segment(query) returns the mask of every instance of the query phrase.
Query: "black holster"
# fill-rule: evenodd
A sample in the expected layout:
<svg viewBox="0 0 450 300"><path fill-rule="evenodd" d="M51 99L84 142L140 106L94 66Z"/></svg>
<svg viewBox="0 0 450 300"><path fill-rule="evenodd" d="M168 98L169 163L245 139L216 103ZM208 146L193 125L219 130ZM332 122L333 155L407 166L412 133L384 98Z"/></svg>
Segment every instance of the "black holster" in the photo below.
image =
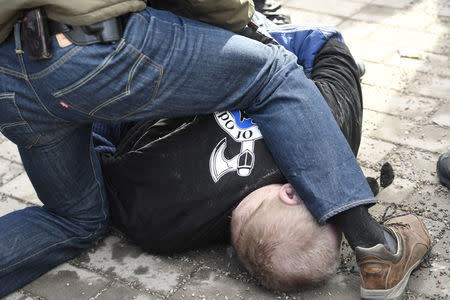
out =
<svg viewBox="0 0 450 300"><path fill-rule="evenodd" d="M44 12L40 9L34 9L26 12L22 23L21 30L21 34L22 38L25 42L25 49L31 60L50 59L52 56L50 41L50 36L47 21Z"/></svg>
<svg viewBox="0 0 450 300"><path fill-rule="evenodd" d="M80 46L84 46L97 43L113 43L118 41L122 38L123 28L121 17L112 18L95 24L83 26L74 26L57 22L46 18L44 10L38 8L27 11L22 22L21 31L22 38L25 42L25 49L31 60L51 59L52 55L50 40L51 36L62 32L73 44Z"/></svg>
<svg viewBox="0 0 450 300"><path fill-rule="evenodd" d="M116 17L95 24L84 26L73 26L65 25L69 30L64 30L63 33L70 41L76 45L80 46L84 46L97 43L112 43L116 42L120 40L122 36L122 23L120 17Z"/></svg>

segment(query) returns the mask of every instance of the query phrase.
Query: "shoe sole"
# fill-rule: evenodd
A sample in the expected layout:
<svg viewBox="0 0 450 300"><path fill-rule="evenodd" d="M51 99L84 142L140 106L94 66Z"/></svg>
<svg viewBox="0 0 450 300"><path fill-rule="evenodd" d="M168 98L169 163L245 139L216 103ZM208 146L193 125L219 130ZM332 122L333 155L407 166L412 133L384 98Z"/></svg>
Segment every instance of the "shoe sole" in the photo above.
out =
<svg viewBox="0 0 450 300"><path fill-rule="evenodd" d="M361 300L400 300L402 299L408 283L411 272L420 265L423 261L429 254L431 250L431 246L423 256L422 259L412 266L411 267L399 283L390 289L377 290L365 289L361 286Z"/></svg>

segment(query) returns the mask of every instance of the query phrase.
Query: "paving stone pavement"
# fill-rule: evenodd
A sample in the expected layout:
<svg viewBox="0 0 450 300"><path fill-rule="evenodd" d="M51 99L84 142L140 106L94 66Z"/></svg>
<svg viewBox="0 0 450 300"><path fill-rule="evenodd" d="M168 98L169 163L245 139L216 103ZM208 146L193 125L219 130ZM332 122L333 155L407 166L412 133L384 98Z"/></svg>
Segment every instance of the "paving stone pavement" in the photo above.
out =
<svg viewBox="0 0 450 300"><path fill-rule="evenodd" d="M354 56L364 60L367 70L362 82L365 102L363 136L359 159L366 176L377 177L382 164L387 161L393 165L396 176L394 183L381 191L377 197L379 204L370 209L379 220L387 209L417 213L429 228L434 246L429 259L412 274L405 299L448 299L450 292L450 229L449 218L450 200L449 191L438 183L435 168L439 154L450 150L450 0L282 0L294 23L327 23L341 30ZM2 300L35 299L230 299L359 299L359 279L353 254L345 242L342 249L341 265L336 276L324 285L314 289L288 294L265 290L238 264L231 247L219 247L172 256L157 256L144 253L114 231L97 245L80 256L60 266ZM23 169L15 146L0 135L0 215L31 205L40 204ZM399 49L408 49L421 55L420 59L399 57Z"/></svg>

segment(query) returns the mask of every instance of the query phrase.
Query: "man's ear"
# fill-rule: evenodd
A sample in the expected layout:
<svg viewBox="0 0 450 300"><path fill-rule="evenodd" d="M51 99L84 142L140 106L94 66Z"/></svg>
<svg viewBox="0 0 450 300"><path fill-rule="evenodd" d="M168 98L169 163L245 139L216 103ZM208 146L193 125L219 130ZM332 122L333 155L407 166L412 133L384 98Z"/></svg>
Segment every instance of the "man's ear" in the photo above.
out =
<svg viewBox="0 0 450 300"><path fill-rule="evenodd" d="M279 195L279 196L282 202L289 205L298 205L302 203L301 199L291 184L287 183L289 184L285 184L280 188Z"/></svg>

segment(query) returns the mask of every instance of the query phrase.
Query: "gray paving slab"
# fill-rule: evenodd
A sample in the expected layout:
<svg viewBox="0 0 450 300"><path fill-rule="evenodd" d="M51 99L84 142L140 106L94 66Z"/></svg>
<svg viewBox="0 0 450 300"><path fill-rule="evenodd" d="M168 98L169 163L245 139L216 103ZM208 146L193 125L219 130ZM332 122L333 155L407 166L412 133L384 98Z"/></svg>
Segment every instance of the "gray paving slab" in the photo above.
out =
<svg viewBox="0 0 450 300"><path fill-rule="evenodd" d="M315 299L332 300L336 299L341 300L360 300L359 289L359 275L357 274L339 273L341 274L337 274L322 286L311 289L306 290L299 293L299 299Z"/></svg>
<svg viewBox="0 0 450 300"><path fill-rule="evenodd" d="M450 92L450 78L443 78L436 76L430 76L429 74L419 73L418 72L418 76L416 76L409 86L411 92L414 92L421 95L438 98L444 99L448 99L448 96Z"/></svg>
<svg viewBox="0 0 450 300"><path fill-rule="evenodd" d="M15 145L4 137L2 134L2 139L0 143L0 157L11 161L18 162L20 163L21 161L19 153L18 153L16 145Z"/></svg>
<svg viewBox="0 0 450 300"><path fill-rule="evenodd" d="M444 55L436 54L424 51L417 51L422 57L417 59L411 58L401 57L395 47L390 48L395 50L390 56L384 57L384 63L388 65L413 72L417 71L428 74L432 74L447 78L450 77L450 71L448 67L450 63L450 59L448 55Z"/></svg>
<svg viewBox="0 0 450 300"><path fill-rule="evenodd" d="M0 194L0 216L4 215L11 212L25 208L27 205L19 200L13 199L3 194Z"/></svg>
<svg viewBox="0 0 450 300"><path fill-rule="evenodd" d="M243 280L248 282L253 280L244 267L240 264L238 259L236 253L232 247L228 245L223 245L221 246L215 247L208 249L197 250L188 252L183 255L182 258L191 264L199 266L207 266L212 269L216 271L235 278L239 278Z"/></svg>
<svg viewBox="0 0 450 300"><path fill-rule="evenodd" d="M447 0L446 2L445 0L444 1L440 1L438 6L437 9L437 14L441 17L450 17L450 5Z"/></svg>
<svg viewBox="0 0 450 300"><path fill-rule="evenodd" d="M433 220L439 221L448 226L450 219L450 205L448 189L439 185L420 184L411 196L405 198L401 201L399 206L403 209L409 209L416 213ZM444 239L445 240L450 241L450 240Z"/></svg>
<svg viewBox="0 0 450 300"><path fill-rule="evenodd" d="M366 38L372 34L376 30L379 25L375 23L369 23L351 19L348 19L343 22L337 26L347 41L352 41L356 39L362 39Z"/></svg>
<svg viewBox="0 0 450 300"><path fill-rule="evenodd" d="M431 14L425 14L423 8L419 5L406 10L404 9L400 9L392 16L386 18L381 21L380 24L383 24L389 27L398 27L398 28L414 30L420 32L437 33L427 29L434 21L437 15Z"/></svg>
<svg viewBox="0 0 450 300"><path fill-rule="evenodd" d="M24 172L22 165L16 162L12 162L12 161L1 158L0 159L0 185L2 185L6 183L14 178L23 172Z"/></svg>
<svg viewBox="0 0 450 300"><path fill-rule="evenodd" d="M46 274L37 279L23 288L24 291L33 295L39 296L49 300L72 299L70 300L89 299L95 297L97 293L107 286L108 280L97 274L80 268L75 267L67 263L66 263L55 268Z"/></svg>
<svg viewBox="0 0 450 300"><path fill-rule="evenodd" d="M362 9L356 13L358 14L353 15L352 18L358 20L373 23L383 24L383 21L394 16L400 14L401 10L389 7L378 5L367 4L361 8Z"/></svg>
<svg viewBox="0 0 450 300"><path fill-rule="evenodd" d="M369 167L364 166L364 163L362 162L360 162L361 168L363 172L363 174L367 177L371 177L375 178L379 177L380 173L380 169L379 167L375 168Z"/></svg>
<svg viewBox="0 0 450 300"><path fill-rule="evenodd" d="M448 269L448 265L446 265L447 269L443 266L439 265L442 263L450 263L450 232L448 231L449 227L449 224L447 220L446 227L447 225L445 232L441 235L440 236L436 242L433 247L434 252L436 256L433 262L437 267L438 270L442 270L443 274L441 275L446 276L450 276L449 270Z"/></svg>
<svg viewBox="0 0 450 300"><path fill-rule="evenodd" d="M432 32L444 35L448 35L449 33L448 24L449 26L450 20L450 15L449 17L445 17L439 16L436 21L436 22L431 23L426 29L427 32Z"/></svg>
<svg viewBox="0 0 450 300"><path fill-rule="evenodd" d="M175 293L171 298L180 300L181 299L250 299L258 300L261 299L273 299L277 297L271 292L255 285L250 285L234 279L205 267L201 269L192 276L188 285Z"/></svg>
<svg viewBox="0 0 450 300"><path fill-rule="evenodd" d="M450 144L450 134L449 128L441 127L437 126L434 124L429 124L425 125L416 125L414 129L410 131L410 134L408 135L408 139L405 144L433 152L442 153L450 150L449 146Z"/></svg>
<svg viewBox="0 0 450 300"><path fill-rule="evenodd" d="M380 187L380 191L376 198L378 203L392 204L399 205L405 202L410 198L417 186L417 185L410 181L411 180L407 180L400 178L396 173L396 177L391 185L385 188ZM379 215L384 210L385 206L380 206L381 211L375 215ZM394 167L394 172L396 172L395 169Z"/></svg>
<svg viewBox="0 0 450 300"><path fill-rule="evenodd" d="M325 0L312 2L307 0L295 0L287 2L286 7L289 8L296 8L304 10L327 14L335 15L337 16L348 17L358 12L366 4L361 3L343 0ZM331 6L333 9L330 10Z"/></svg>
<svg viewBox="0 0 450 300"><path fill-rule="evenodd" d="M116 281L106 287L101 291L98 294L94 299L107 300L111 299L132 300L158 300L162 298L157 295L150 293L146 293L138 291Z"/></svg>
<svg viewBox="0 0 450 300"><path fill-rule="evenodd" d="M372 139L366 136L362 136L361 142L358 154L358 160L366 166L372 166L374 167L383 163L384 163L383 158L391 152L396 146L391 143Z"/></svg>
<svg viewBox="0 0 450 300"><path fill-rule="evenodd" d="M412 1L410 0L398 0L394 1L386 0L375 0L371 2L371 4L380 5L386 7L401 8L405 8L410 5Z"/></svg>
<svg viewBox="0 0 450 300"><path fill-rule="evenodd" d="M5 184L0 187L0 193L2 193L12 197L22 199L20 200L26 201L32 204L38 205L42 205L36 194L34 189L26 173L21 173L21 174Z"/></svg>
<svg viewBox="0 0 450 300"><path fill-rule="evenodd" d="M2 298L2 300L33 300L33 298L25 295L19 292L15 292L7 296Z"/></svg>
<svg viewBox="0 0 450 300"><path fill-rule="evenodd" d="M367 60L366 65L366 69L371 71L366 73L362 79L363 84L366 84L372 86L377 86L397 90L402 92L408 88L409 84L416 76L416 72L412 73L406 70L401 69L382 64L369 62Z"/></svg>
<svg viewBox="0 0 450 300"><path fill-rule="evenodd" d="M189 274L194 270L194 266L179 260L171 259L170 257L150 255L144 252L139 248L116 236L109 236L100 243L94 251L89 251L82 257L78 263L87 268L102 272L113 278L117 277L133 286L143 289L147 289L167 294L178 286L183 275Z"/></svg>
<svg viewBox="0 0 450 300"><path fill-rule="evenodd" d="M449 150L450 138L448 128L443 128L433 124L427 125L418 125L414 123L414 121L404 118L400 118L385 114L366 110L363 114L367 117L363 123L363 134L373 138L377 137L388 142L410 146L433 152L441 153Z"/></svg>
<svg viewBox="0 0 450 300"><path fill-rule="evenodd" d="M440 107L438 111L433 115L432 120L432 121L438 125L445 127L450 127L450 102L446 102L442 107Z"/></svg>
<svg viewBox="0 0 450 300"><path fill-rule="evenodd" d="M364 107L369 110L377 112L389 114L404 118L405 117L415 121L425 120L431 114L435 112L436 108L440 106L440 101L438 100L427 97L423 97L410 93L406 94L392 89L381 88L378 86L365 86L363 90ZM442 116L437 116L438 120L445 119L445 114L443 111Z"/></svg>
<svg viewBox="0 0 450 300"><path fill-rule="evenodd" d="M407 144L408 140L408 137L414 128L414 122L410 120L405 118L401 118L382 113L366 110L364 111L363 130L363 135L372 138L378 138L383 140L389 142L397 144Z"/></svg>
<svg viewBox="0 0 450 300"><path fill-rule="evenodd" d="M387 159L391 164L398 178L410 180L411 183L424 182L429 183L438 184L438 180L436 174L436 162L438 158L438 154L434 153L422 152L415 151L414 149L401 147Z"/></svg>
<svg viewBox="0 0 450 300"><path fill-rule="evenodd" d="M328 15L324 15L319 13L307 11L302 10L294 8L290 10L291 20L293 23L300 24L324 24L323 22L332 26L338 26L342 21L343 23L343 18L336 16Z"/></svg>
<svg viewBox="0 0 450 300"><path fill-rule="evenodd" d="M444 298L448 293L450 285L450 265L449 260L441 259L440 248L434 248L435 244L440 242L445 232L449 229L447 225L442 222L435 221L424 218L423 220L429 232L432 239L432 243L433 247L430 253L430 261L425 263L412 273L411 279L409 283L409 289L419 295L425 295L433 299L440 298ZM424 264L429 266L423 267Z"/></svg>
<svg viewBox="0 0 450 300"><path fill-rule="evenodd" d="M364 61L374 63L380 63L389 57L398 50L393 46L389 47L379 42L367 43L367 40L361 39L354 39L347 42L349 48L354 56Z"/></svg>
<svg viewBox="0 0 450 300"><path fill-rule="evenodd" d="M282 0L294 23L323 23L335 26L341 31L354 56L365 61L366 73L363 78L364 111L363 136L358 159L366 176L378 177L381 164L387 161L392 164L396 176L392 185L382 189L376 198L378 203L369 209L379 222L385 214L416 213L424 221L432 237L433 248L430 255L418 269L412 273L405 299L448 299L450 283L450 191L439 184L436 174L436 160L441 153L450 150L450 0L444 0L315 0ZM70 299L136 299L140 300L169 299L313 299L359 299L359 281L357 267L352 250L344 239L341 250L341 264L336 275L322 286L293 293L266 290L240 264L232 248L226 245L191 251L171 256L162 256L145 253L115 231L95 246L69 262L62 265L1 300ZM0 135L0 216L30 205L41 205L23 169L16 146ZM418 59L400 57L398 49L407 49L422 56Z"/></svg>

